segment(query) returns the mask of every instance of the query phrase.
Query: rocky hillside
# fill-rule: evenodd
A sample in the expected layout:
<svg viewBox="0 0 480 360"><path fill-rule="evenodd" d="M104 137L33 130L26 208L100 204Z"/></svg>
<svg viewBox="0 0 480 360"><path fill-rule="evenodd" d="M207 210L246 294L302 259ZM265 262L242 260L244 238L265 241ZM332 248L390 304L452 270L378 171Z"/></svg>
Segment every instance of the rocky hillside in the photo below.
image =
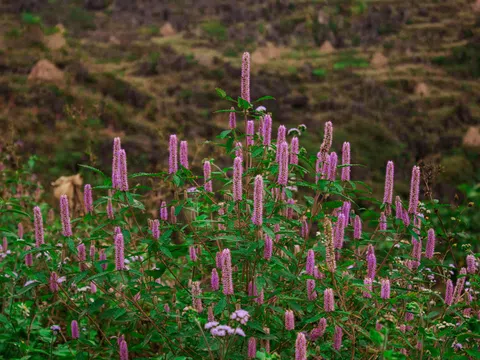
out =
<svg viewBox="0 0 480 360"><path fill-rule="evenodd" d="M395 0L291 1L233 1L87 0L83 1L51 0L2 0L0 8L0 139L2 144L25 154L35 153L44 159L42 176L47 183L60 175L76 173L78 163L92 162L105 168L109 166L111 141L114 136L122 136L134 171L153 171L166 167L166 142L170 132L189 139L191 155L196 167L211 150L202 140L224 129L228 120L225 115L213 114L211 110L227 107L215 94L215 86L234 96L238 96L241 54L245 49L252 53L252 98L270 94L277 99L264 104L273 114L275 125L282 123L292 127L305 123L310 131L300 141L311 150L319 146L323 123L332 119L336 129L335 148L340 150L343 139L351 139L353 162L372 165L374 172L357 166L352 175L370 179L380 192L385 163L392 158L404 172L397 174L399 180L409 178L408 170L414 162L421 162L443 194L450 195L458 182L479 182L480 114L480 0L436 0L414 1Z"/></svg>

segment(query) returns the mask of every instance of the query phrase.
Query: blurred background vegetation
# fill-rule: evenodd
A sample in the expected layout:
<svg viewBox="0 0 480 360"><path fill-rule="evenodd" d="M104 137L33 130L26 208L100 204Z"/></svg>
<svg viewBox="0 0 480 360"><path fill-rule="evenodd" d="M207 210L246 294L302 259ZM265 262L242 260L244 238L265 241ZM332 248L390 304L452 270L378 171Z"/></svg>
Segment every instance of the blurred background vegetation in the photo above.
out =
<svg viewBox="0 0 480 360"><path fill-rule="evenodd" d="M275 128L282 123L291 128L305 123L309 131L301 137L301 144L311 151L319 148L325 121L332 120L335 128L334 149L339 151L344 140L352 143L352 162L368 166L353 168L352 176L372 184L375 195L382 194L385 164L389 159L396 163L396 191L406 197L412 164L420 163L434 191L433 196L449 202L460 201L469 192L478 200L480 133L480 1L472 0L346 0L340 1L268 0L264 1L206 0L2 0L0 6L0 140L3 150L23 156L38 155L37 172L45 187L61 175L71 175L81 170L77 165L87 163L103 169L110 169L112 138L119 135L129 156L131 171L155 171L167 167L167 138L172 132L189 141L193 167L199 169L204 156L217 157L204 141L228 127L228 115L212 113L227 106L214 92L218 86L234 97L239 94L241 53L246 50L252 53L252 99L268 94L277 98L266 102L267 109L273 113Z"/></svg>

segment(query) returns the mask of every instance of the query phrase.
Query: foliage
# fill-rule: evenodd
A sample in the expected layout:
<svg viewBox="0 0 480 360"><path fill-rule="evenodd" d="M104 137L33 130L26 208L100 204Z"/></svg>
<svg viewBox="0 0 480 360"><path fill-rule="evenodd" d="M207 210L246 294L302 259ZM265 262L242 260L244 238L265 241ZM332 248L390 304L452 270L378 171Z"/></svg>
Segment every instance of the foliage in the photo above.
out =
<svg viewBox="0 0 480 360"><path fill-rule="evenodd" d="M120 339L125 338L131 358L180 359L245 359L249 337L257 339L256 359L291 359L295 352L295 341L301 332L306 334L309 357L366 359L438 358L465 359L476 354L479 329L478 310L478 269L461 276L460 271L468 254L478 258L471 230L472 204L453 207L427 196L408 220L395 218L396 205L389 206L371 197L372 189L360 179L345 180L326 178L317 166L317 156L300 147L298 164L289 164L288 186L278 185L280 166L276 159L277 142L266 145L260 131L253 136L254 145L246 146L243 119L254 119L257 130L266 117L262 109L254 110L261 101L274 99L268 95L253 102L228 96L224 90L216 89L219 96L233 105L239 126L221 132L209 145L221 149L229 160L241 155L244 168L242 200L234 201L232 196L232 167L219 168L215 159L209 159L213 172L202 177L182 166L177 171L130 174L128 191L121 191L103 171L86 165L96 180L93 184L94 212L72 210L73 236L62 236L63 220L41 201L41 191L32 173L35 157L18 169L10 155L3 153L0 192L1 229L6 239L0 255L0 354L7 359L81 358L118 358ZM226 248L231 252L234 295L226 294L225 285L214 291L211 282L212 270L216 268L221 277L225 276L229 266L216 255ZM437 238L437 249L432 259L412 254L412 243L422 239L425 246L428 229L433 229ZM158 238L150 215L160 209L150 209L152 192L161 188L169 215L161 217ZM335 248L336 268L331 267L333 238L329 223L340 233L340 218L347 201L354 212L346 211L348 222L341 237L342 245ZM260 174L264 180L261 226L252 223L252 212L260 205L253 202L254 180ZM39 206L45 220L45 244L37 246L33 228L33 206ZM246 334L222 335L204 326L214 318L220 324L242 329ZM368 269L367 252L376 254L375 274L371 292L364 284ZM119 258L118 228L125 243L126 269L117 271ZM450 306L444 303L445 285L450 278L458 289ZM325 311L324 291L333 288L335 311ZM363 232L359 238L353 239L355 213L363 220ZM285 330L284 319L286 309L294 311L294 330ZM250 319L241 324L231 316L239 308L248 311ZM288 132L287 139L297 136L301 140L306 128L301 126ZM310 249L314 252L316 269L311 273L306 259ZM79 322L80 339L73 338L70 325L74 320ZM314 335L324 317L328 326L318 340ZM81 258L80 244L94 250L85 260ZM391 295L386 296L381 284L387 278L391 283ZM463 189L474 201L478 201L478 189ZM272 257L266 256L267 237L273 239ZM343 342L334 341L336 328L343 328ZM380 212L387 214L385 231L380 229ZM111 200L115 216L109 217L106 209ZM52 273L61 277L54 284L59 290L52 290ZM339 172L352 164L347 163L332 169ZM34 258L31 267L23 260L30 255ZM105 251L107 260L99 260L99 251ZM307 296L307 282L315 285ZM359 201L370 203L368 208L358 206ZM218 113L232 114L229 106ZM208 191L208 180L213 181L213 191ZM23 234L16 229L20 222L25 230ZM238 149L237 141L243 142L243 149ZM460 238L465 246L456 246Z"/></svg>

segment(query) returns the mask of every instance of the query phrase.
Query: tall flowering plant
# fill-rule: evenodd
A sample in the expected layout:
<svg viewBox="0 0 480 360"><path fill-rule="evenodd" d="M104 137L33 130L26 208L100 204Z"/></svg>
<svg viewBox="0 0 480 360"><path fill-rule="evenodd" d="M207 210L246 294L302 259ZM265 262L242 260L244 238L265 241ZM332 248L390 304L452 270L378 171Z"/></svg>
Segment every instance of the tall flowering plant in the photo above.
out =
<svg viewBox="0 0 480 360"><path fill-rule="evenodd" d="M399 180L393 161L387 161L383 199L368 197L371 190L355 171L355 148L335 140L335 123L325 122L322 142L312 150L302 146L306 126L289 130L264 108L253 104L273 98L268 96L252 101L249 53L242 57L240 95L235 99L219 88L216 93L227 103L224 129L213 142L223 151L223 157L204 159L195 165L186 140L179 141L176 134L169 134L168 162L160 173L127 173L127 153L118 137L113 140L111 175L93 167L95 178L86 187L82 214L74 212L69 194L63 194L53 211L38 198L14 196L9 182L3 182L1 206L3 240L0 249L0 324L0 355L6 358L36 357L87 357L191 359L261 359L368 358L463 359L477 355L479 325L478 258L473 237L440 217L443 207L423 187L421 167L413 164L409 194L398 194L395 182ZM146 207L145 187L139 183L146 177L167 190L153 210ZM460 236L472 242L470 246L456 247L456 238ZM129 168L135 167L135 159L128 159Z"/></svg>

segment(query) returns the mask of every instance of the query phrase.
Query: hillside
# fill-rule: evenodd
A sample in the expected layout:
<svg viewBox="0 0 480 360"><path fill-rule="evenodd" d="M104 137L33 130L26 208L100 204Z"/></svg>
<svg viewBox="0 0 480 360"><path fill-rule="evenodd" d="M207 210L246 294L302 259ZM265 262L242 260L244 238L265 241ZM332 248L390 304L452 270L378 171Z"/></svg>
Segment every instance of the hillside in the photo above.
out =
<svg viewBox="0 0 480 360"><path fill-rule="evenodd" d="M347 136L352 145L352 162L370 164L377 171L369 172L360 166L353 169L353 175L377 183L380 192L387 160L393 160L405 172L415 163L421 163L427 175L435 178L439 193L451 197L455 184L479 182L480 114L480 3L469 1L411 1L389 0L361 1L242 1L156 1L102 0L66 1L4 0L0 6L0 120L1 128L0 141L4 146L16 148L19 154L36 154L43 160L41 177L47 184L63 173L69 175L79 171L77 164L89 162L108 169L112 137L120 135L132 161L131 171L153 171L167 167L167 137L174 132L181 138L197 139L190 147L194 167L199 168L204 156L215 156L204 139L218 133L227 126L227 116L211 112L229 106L216 96L215 87L223 88L231 96L238 96L241 54L246 50L252 53L252 99L269 94L277 99L264 104L273 114L275 129L280 123L293 127L304 123L309 130L300 142L310 150L319 148L324 121L332 120L336 133L334 147L338 152ZM406 192L409 173L395 174L405 187L399 192ZM44 60L36 70L31 71L40 60ZM93 158L93 154L105 154L100 158Z"/></svg>

